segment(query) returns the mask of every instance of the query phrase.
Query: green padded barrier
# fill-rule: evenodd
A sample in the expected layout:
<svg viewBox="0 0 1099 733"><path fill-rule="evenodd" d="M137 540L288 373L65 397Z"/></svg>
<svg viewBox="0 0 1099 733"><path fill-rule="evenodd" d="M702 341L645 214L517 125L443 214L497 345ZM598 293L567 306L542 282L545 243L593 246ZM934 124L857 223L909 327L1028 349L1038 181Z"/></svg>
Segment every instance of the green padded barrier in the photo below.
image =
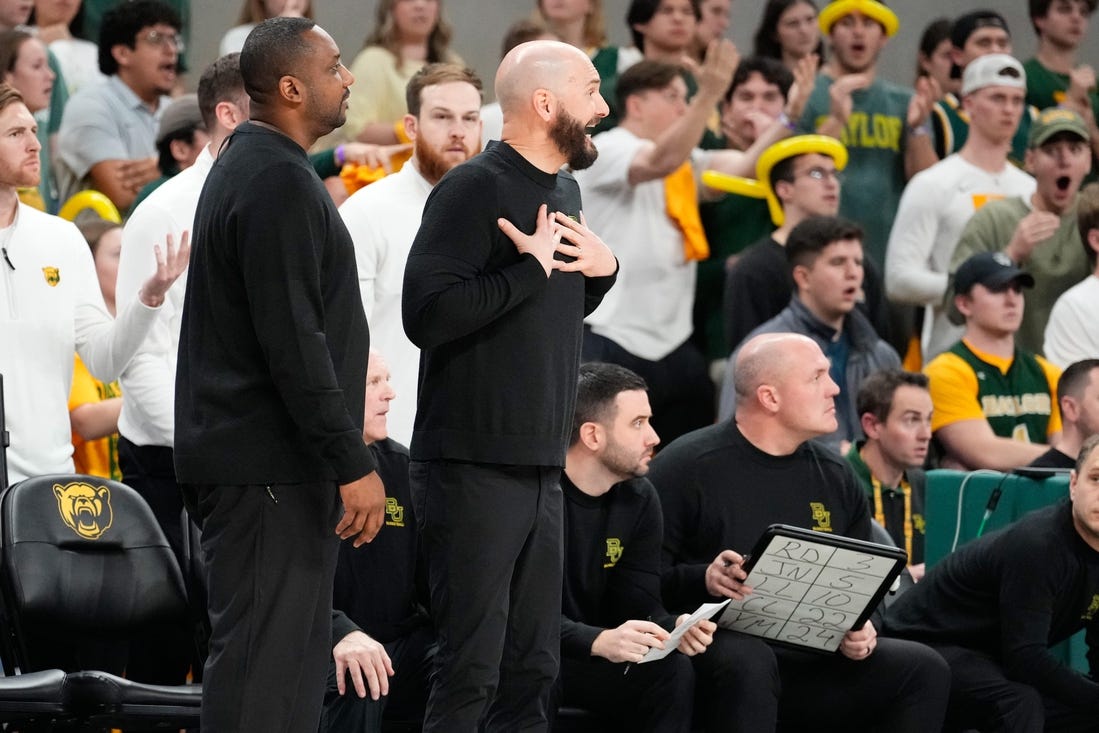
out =
<svg viewBox="0 0 1099 733"><path fill-rule="evenodd" d="M925 504L926 533L925 538L925 558L929 568L950 552L957 531L959 547L976 537L989 499L994 489L999 485L1003 492L996 508L986 523L984 534L1004 527L1030 511L1056 502L1068 495L1068 475L1058 475L1039 480L1017 475L997 472L968 472L940 469L928 471ZM1084 673L1088 672L1084 635L1082 631L1052 649L1053 654L1063 662ZM960 492L961 520L959 527L958 514ZM968 475L964 488L962 494L962 484Z"/></svg>

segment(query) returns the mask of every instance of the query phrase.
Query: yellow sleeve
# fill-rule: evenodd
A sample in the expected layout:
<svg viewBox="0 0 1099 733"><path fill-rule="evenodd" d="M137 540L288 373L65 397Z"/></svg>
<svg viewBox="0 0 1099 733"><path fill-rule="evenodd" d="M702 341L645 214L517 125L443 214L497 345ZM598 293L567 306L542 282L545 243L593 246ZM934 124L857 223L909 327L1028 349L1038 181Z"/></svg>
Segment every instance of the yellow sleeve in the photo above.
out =
<svg viewBox="0 0 1099 733"><path fill-rule="evenodd" d="M91 403L96 403L101 401L100 391L97 385L97 381L90 373L78 355L74 355L74 363L73 376L68 405L70 411L84 404Z"/></svg>
<svg viewBox="0 0 1099 733"><path fill-rule="evenodd" d="M957 355L948 352L939 355L923 368L929 380L929 389L933 402L932 430L936 431L944 426L967 420L985 419L978 398L978 389L977 378L971 367Z"/></svg>
<svg viewBox="0 0 1099 733"><path fill-rule="evenodd" d="M1062 370L1038 354L1034 356L1041 367L1046 377L1052 399L1051 412L1047 430L1047 438L1052 435L1061 431L1063 426L1057 396L1057 389Z"/></svg>

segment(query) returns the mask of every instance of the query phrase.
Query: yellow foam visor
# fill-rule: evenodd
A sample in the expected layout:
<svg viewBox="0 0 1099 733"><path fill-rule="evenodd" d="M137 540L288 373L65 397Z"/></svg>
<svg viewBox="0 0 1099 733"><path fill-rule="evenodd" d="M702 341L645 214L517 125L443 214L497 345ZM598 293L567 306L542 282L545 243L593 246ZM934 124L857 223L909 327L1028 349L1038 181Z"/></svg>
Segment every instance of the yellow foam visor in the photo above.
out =
<svg viewBox="0 0 1099 733"><path fill-rule="evenodd" d="M702 171L701 181L712 189L753 198L766 199L774 226L781 226L784 220L784 212L770 184L770 175L774 166L785 159L811 153L821 154L832 158L838 171L843 170L848 163L848 151L840 141L829 136L812 134L791 137L773 144L761 153L757 161L755 180L710 170Z"/></svg>
<svg viewBox="0 0 1099 733"><path fill-rule="evenodd" d="M819 14L818 19L819 26L824 34L829 34L834 24L842 17L855 13L859 13L876 21L882 25L888 38L895 35L899 28L899 20L896 14L889 8L876 0L835 0L823 8Z"/></svg>

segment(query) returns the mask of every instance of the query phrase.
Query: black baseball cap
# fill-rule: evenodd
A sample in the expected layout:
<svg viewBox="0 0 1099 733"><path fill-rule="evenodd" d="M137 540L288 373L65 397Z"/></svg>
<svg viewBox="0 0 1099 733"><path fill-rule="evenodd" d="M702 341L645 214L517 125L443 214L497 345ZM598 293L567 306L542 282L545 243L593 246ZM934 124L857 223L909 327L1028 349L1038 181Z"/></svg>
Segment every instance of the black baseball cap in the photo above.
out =
<svg viewBox="0 0 1099 733"><path fill-rule="evenodd" d="M961 15L954 21L951 30L951 41L953 46L958 49L962 49L971 34L979 28L988 27L1002 28L1010 37L1011 33L1006 21L1000 13L987 9L980 9ZM956 64L952 64L950 76L956 79L962 78L962 68Z"/></svg>
<svg viewBox="0 0 1099 733"><path fill-rule="evenodd" d="M970 257L958 267L954 277L954 290L956 294L967 294L975 284L979 283L991 289L996 289L1016 281L1025 288L1034 287L1035 281L1032 275L1020 269L1002 252L981 252Z"/></svg>
<svg viewBox="0 0 1099 733"><path fill-rule="evenodd" d="M986 9L982 9L963 14L954 21L951 32L951 40L954 47L959 49L963 48L970 35L979 28L990 27L1002 28L1010 36L1010 30L1004 17L998 12Z"/></svg>

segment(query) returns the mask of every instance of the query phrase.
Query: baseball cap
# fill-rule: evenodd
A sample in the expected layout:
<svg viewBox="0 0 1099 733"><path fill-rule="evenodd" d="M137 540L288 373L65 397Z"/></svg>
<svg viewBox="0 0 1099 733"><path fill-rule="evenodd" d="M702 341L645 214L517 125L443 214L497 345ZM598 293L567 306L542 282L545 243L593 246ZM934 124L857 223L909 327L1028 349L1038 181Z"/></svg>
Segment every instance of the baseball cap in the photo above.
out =
<svg viewBox="0 0 1099 733"><path fill-rule="evenodd" d="M159 123L156 139L158 145L166 138L173 134L189 130L200 129L205 130L196 93L189 93L181 96L170 103L166 108Z"/></svg>
<svg viewBox="0 0 1099 733"><path fill-rule="evenodd" d="M833 0L820 11L818 18L818 23L821 30L825 35L829 34L833 26L840 18L857 12L879 23L883 27L886 37L891 37L896 34L899 28L899 20L896 14L883 3L878 0Z"/></svg>
<svg viewBox="0 0 1099 733"><path fill-rule="evenodd" d="M953 47L960 49L964 48L965 44L974 31L985 27L1002 28L1010 39L1010 30L1003 16L993 10L981 9L964 14L955 20L951 28L951 40ZM951 65L950 78L955 79L962 79L962 69L957 63Z"/></svg>
<svg viewBox="0 0 1099 733"><path fill-rule="evenodd" d="M1032 275L1020 269L1002 252L981 252L970 257L959 266L954 277L954 293L959 294L967 294L975 284L981 284L989 288L994 289L1016 281L1026 288L1034 287L1035 281Z"/></svg>
<svg viewBox="0 0 1099 733"><path fill-rule="evenodd" d="M975 59L968 64L964 70L961 93L964 96L989 86L1003 86L1026 90L1026 74L1020 62L1012 56L1005 54L986 54Z"/></svg>
<svg viewBox="0 0 1099 733"><path fill-rule="evenodd" d="M1069 132L1078 136L1085 142L1090 141L1090 135L1087 125L1081 116L1073 110L1056 107L1050 107L1041 112L1032 124L1028 138L1027 147L1032 148L1040 147L1053 136L1062 132Z"/></svg>
<svg viewBox="0 0 1099 733"><path fill-rule="evenodd" d="M951 32L951 40L954 47L959 49L963 48L970 35L980 28L989 27L1002 28L1010 37L1010 30L1004 17L1000 14L992 10L983 9L973 11L960 16L954 21Z"/></svg>

